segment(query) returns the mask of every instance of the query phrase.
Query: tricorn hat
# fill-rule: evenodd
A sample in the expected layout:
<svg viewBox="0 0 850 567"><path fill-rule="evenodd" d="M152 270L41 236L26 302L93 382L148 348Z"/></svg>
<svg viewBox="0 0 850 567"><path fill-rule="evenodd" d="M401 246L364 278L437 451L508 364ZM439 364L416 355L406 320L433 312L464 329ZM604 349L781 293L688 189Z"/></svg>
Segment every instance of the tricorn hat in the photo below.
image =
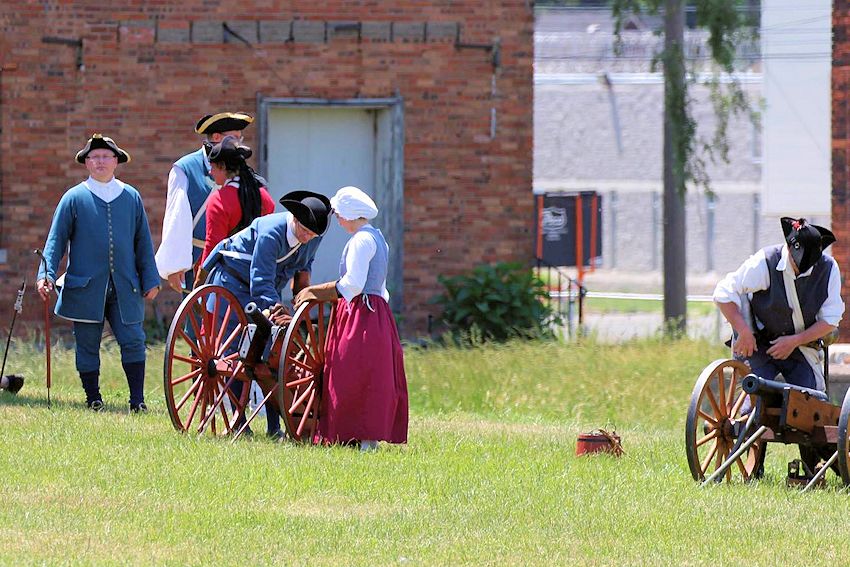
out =
<svg viewBox="0 0 850 567"><path fill-rule="evenodd" d="M805 273L810 268L821 258L823 249L834 243L836 239L833 233L829 230L820 226L809 224L805 218L799 218L781 217L781 224L788 248L791 256L801 273Z"/></svg>
<svg viewBox="0 0 850 567"><path fill-rule="evenodd" d="M205 115L197 122L195 130L197 134L210 134L236 130L240 131L244 129L253 122L254 118L246 113L242 112L223 112L221 113Z"/></svg>
<svg viewBox="0 0 850 567"><path fill-rule="evenodd" d="M236 138L232 136L226 136L219 142L212 145L208 153L208 158L211 163L223 163L226 165L238 164L250 158L252 154L250 147L240 144Z"/></svg>
<svg viewBox="0 0 850 567"><path fill-rule="evenodd" d="M76 155L75 160L79 163L84 164L87 156L92 150L99 149L107 149L112 151L117 157L118 164L129 162L131 159L130 155L124 150L117 146L113 139L106 137L99 133L95 133L86 143L86 144Z"/></svg>
<svg viewBox="0 0 850 567"><path fill-rule="evenodd" d="M286 193L279 201L286 209L290 211L297 220L309 230L320 236L326 231L331 210L330 200L322 194L304 190Z"/></svg>

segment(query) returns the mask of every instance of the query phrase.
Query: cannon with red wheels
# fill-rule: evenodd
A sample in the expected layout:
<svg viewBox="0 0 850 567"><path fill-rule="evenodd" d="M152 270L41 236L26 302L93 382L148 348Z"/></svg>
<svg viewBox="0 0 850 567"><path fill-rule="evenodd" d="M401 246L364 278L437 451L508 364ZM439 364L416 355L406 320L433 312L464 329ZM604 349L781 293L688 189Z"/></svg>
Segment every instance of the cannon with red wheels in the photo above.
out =
<svg viewBox="0 0 850 567"><path fill-rule="evenodd" d="M279 410L288 436L292 441L313 442L318 422L324 360L324 348L333 309L331 303L312 301L302 304L294 313L288 325L274 326L253 303L243 307L229 290L216 285L204 285L192 291L181 303L171 324L167 338L163 374L166 405L173 425L178 431L215 435L232 435L234 440L247 431L251 423L267 404ZM251 382L259 384L263 398L251 400Z"/></svg>
<svg viewBox="0 0 850 567"><path fill-rule="evenodd" d="M819 482L830 467L839 474L845 485L850 485L850 437L847 430L850 417L850 395L846 395L841 406L829 402L825 393L780 382L765 380L750 373L750 368L742 361L721 359L713 362L703 370L694 387L687 414L685 440L688 463L692 476L704 484L737 478L749 481L762 475L766 444L773 442L799 445L803 465L812 472L803 476L806 490Z"/></svg>

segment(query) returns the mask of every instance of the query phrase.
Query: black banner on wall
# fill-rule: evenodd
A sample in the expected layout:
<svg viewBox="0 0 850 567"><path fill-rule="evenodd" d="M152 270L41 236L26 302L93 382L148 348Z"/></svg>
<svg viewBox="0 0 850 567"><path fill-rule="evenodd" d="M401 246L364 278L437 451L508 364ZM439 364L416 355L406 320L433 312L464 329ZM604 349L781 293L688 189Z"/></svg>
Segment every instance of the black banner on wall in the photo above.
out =
<svg viewBox="0 0 850 567"><path fill-rule="evenodd" d="M581 192L579 193L548 193L541 195L535 195L535 211L537 220L536 243L537 256L547 264L554 266L576 266L578 248L576 239L580 224L582 233L581 252L584 266L601 266L602 237L601 199L596 192ZM581 215L576 214L578 202L581 207Z"/></svg>

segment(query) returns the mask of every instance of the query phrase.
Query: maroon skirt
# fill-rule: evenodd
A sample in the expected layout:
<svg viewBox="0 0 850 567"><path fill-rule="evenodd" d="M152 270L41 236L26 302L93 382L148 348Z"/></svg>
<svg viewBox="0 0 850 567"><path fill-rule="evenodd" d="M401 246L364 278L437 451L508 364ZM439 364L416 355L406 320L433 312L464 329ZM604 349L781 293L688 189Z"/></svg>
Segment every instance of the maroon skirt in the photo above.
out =
<svg viewBox="0 0 850 567"><path fill-rule="evenodd" d="M342 297L337 304L327 339L323 386L318 434L324 441L335 443L364 440L386 441L392 443L406 443L408 427L408 394L403 362L403 353L393 315L386 301L379 296L369 295L368 306L361 295L354 298L350 304Z"/></svg>

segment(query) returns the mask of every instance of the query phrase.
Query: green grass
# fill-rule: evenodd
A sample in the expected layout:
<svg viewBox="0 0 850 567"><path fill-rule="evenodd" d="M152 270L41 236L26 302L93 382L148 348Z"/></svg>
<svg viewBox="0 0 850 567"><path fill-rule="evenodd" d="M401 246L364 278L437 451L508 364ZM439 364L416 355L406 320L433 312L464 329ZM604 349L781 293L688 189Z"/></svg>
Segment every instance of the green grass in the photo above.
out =
<svg viewBox="0 0 850 567"><path fill-rule="evenodd" d="M663 302L655 300L629 299L618 299L586 297L584 307L587 313L601 314L616 313L663 313ZM716 311L715 304L708 302L687 301L687 312L689 316L704 316L712 314Z"/></svg>
<svg viewBox="0 0 850 567"><path fill-rule="evenodd" d="M29 380L17 398L0 393L0 502L0 564L122 564L455 565L705 565L850 564L845 524L850 495L830 473L828 489L805 495L784 487L784 464L795 455L792 449L771 445L764 481L699 489L688 472L683 446L684 419L690 393L700 369L726 350L700 342L667 343L652 341L621 345L520 343L472 350L407 350L406 361L411 401L410 443L402 447L383 446L373 455L348 449L293 446L256 438L237 442L181 435L173 430L165 410L160 379L161 346L149 352L147 396L153 411L147 416L126 415L126 389L115 349L104 351L104 392L109 412L96 415L84 410L70 351L54 353L54 409L44 407L42 356L21 345L10 356L7 372L23 372ZM615 427L624 439L625 457L574 457L576 435L597 427Z"/></svg>

